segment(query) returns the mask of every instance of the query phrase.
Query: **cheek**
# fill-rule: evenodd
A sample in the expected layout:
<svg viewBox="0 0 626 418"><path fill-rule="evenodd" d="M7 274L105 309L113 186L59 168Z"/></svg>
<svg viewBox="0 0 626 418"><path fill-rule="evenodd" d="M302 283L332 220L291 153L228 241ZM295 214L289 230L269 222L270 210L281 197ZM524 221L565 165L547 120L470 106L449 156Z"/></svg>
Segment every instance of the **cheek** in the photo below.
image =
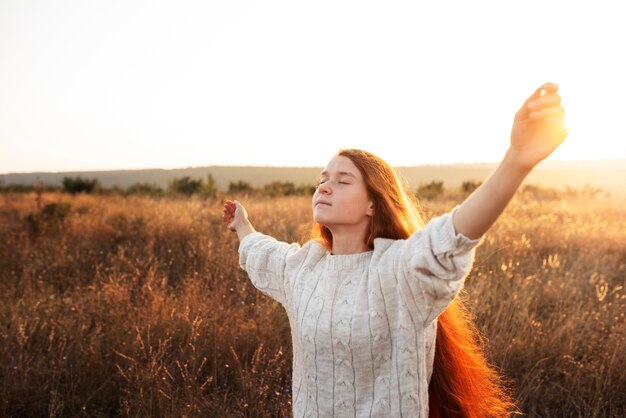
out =
<svg viewBox="0 0 626 418"><path fill-rule="evenodd" d="M359 207L363 205L367 200L367 198L361 190L352 189L350 192L346 197L346 202L348 202L348 200L352 207Z"/></svg>
<svg viewBox="0 0 626 418"><path fill-rule="evenodd" d="M359 199L359 196L355 195L349 195L339 201L337 206L341 207L343 209L342 212L345 216L352 218L359 215L360 211L361 211L362 205Z"/></svg>

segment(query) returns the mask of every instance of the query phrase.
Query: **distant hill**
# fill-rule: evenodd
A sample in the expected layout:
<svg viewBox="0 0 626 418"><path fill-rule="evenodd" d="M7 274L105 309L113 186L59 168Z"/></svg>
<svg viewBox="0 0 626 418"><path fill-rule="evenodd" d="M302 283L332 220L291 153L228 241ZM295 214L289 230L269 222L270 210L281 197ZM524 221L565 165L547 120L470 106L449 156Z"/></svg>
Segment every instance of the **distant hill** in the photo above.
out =
<svg viewBox="0 0 626 418"><path fill-rule="evenodd" d="M0 183L9 184L34 184L39 177L47 185L61 185L63 177L68 176L74 177L97 178L104 187L118 186L124 188L139 182L153 183L165 189L172 179L187 176L206 179L210 173L221 190L228 190L229 182L241 180L248 182L256 187L275 181L290 181L298 185L314 185L322 167L269 167L247 166L207 166L172 169L155 169L65 172L13 173L0 175ZM587 185L603 189L612 193L626 195L626 158L594 161L544 161L533 170L523 183L559 189L567 187L578 188ZM419 184L426 183L434 180L443 181L446 188L457 188L466 180L483 181L496 168L496 163L424 165L397 168L399 172L408 182L411 188L417 188Z"/></svg>

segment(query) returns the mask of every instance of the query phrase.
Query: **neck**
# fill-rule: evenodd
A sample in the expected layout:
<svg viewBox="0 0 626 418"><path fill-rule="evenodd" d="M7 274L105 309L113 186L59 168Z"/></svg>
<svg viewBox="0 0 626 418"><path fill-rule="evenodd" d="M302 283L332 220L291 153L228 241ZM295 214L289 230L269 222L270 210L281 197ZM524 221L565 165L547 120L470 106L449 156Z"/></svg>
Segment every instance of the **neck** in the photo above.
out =
<svg viewBox="0 0 626 418"><path fill-rule="evenodd" d="M342 255L360 253L365 252L371 250L364 244L364 235L354 234L341 233L337 233L333 232L333 246L331 252L332 255Z"/></svg>

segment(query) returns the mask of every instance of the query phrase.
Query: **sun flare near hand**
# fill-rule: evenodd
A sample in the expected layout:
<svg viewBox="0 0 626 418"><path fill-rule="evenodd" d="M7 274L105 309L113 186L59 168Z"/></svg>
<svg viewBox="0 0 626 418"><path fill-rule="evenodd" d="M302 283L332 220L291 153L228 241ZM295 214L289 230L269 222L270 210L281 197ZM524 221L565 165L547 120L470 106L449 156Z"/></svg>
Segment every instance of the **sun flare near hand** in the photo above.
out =
<svg viewBox="0 0 626 418"><path fill-rule="evenodd" d="M582 86L561 87L559 91L562 97L562 106L565 110L565 115L563 121L564 126L568 131L568 135L562 145L553 152L553 159L560 160L582 160L626 158L626 130L622 118L618 113L618 109L623 108L622 98L614 96L612 92L586 88Z"/></svg>

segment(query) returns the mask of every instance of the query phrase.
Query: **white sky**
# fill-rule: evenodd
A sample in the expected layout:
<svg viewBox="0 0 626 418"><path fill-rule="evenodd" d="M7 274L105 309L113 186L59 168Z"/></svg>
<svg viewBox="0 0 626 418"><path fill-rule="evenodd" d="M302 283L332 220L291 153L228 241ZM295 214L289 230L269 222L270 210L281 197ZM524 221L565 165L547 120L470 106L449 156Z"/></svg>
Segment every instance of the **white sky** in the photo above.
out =
<svg viewBox="0 0 626 418"><path fill-rule="evenodd" d="M499 161L508 146L514 112L535 89L548 80L559 84L570 135L549 160L626 157L625 106L626 89L625 28L620 2L526 1L262 1L169 1L69 0L47 1L0 0L0 172L58 171L227 165L323 166L339 148L358 147L374 152L395 166L437 163Z"/></svg>

